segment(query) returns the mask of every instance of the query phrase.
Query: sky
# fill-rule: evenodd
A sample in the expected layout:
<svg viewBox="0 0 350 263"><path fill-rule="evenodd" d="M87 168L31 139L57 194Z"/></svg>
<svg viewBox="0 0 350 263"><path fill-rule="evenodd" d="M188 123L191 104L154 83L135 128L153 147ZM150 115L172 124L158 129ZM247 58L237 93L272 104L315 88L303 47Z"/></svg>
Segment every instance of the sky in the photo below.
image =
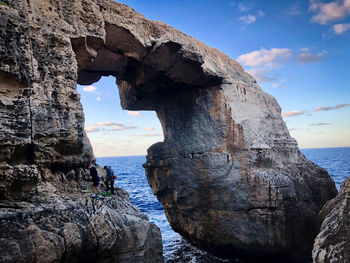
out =
<svg viewBox="0 0 350 263"><path fill-rule="evenodd" d="M327 1L307 0L302 1L258 0L254 1L214 0L122 0L121 2L128 5L144 15L147 19L162 21L210 46L218 49L240 63L246 71L256 78L263 90L275 97L282 108L282 115L292 136L296 139L300 148L350 147L350 0ZM97 157L112 156L145 155L148 147L154 143L163 140L162 129L155 112L142 111L138 112L122 111L120 104L119 93L113 77L105 77L90 86L78 86L77 89L80 94L85 114L85 128Z"/></svg>

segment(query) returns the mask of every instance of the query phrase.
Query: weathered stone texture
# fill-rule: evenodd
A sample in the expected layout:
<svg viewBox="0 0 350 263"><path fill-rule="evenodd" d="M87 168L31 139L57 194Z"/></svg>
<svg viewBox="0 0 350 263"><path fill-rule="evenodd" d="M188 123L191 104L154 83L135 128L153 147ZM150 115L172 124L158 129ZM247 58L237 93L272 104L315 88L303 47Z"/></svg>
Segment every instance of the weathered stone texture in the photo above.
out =
<svg viewBox="0 0 350 263"><path fill-rule="evenodd" d="M313 257L314 263L327 263L346 262L350 262L350 176L341 185L338 195L333 199L327 202L320 213L320 217L323 222L321 228L320 232L316 238L313 249Z"/></svg>
<svg viewBox="0 0 350 263"><path fill-rule="evenodd" d="M25 199L35 194L38 177L42 168L65 172L94 158L83 128L84 118L75 83L90 84L109 74L116 77L123 109L132 110L155 110L162 124L165 139L148 150L146 174L154 193L162 203L171 226L193 243L222 256L302 261L310 257L313 240L319 229L317 214L325 202L337 195L334 183L327 172L306 159L299 151L295 140L291 138L281 115L280 107L274 98L263 91L252 77L236 62L220 52L160 22L148 20L127 6L108 0L49 0L5 1L9 6L0 6L0 24L1 84L0 125L7 128L0 130L2 176L1 195L9 199ZM14 191L16 185L25 186L25 194L19 194ZM17 176L15 170L27 171L27 176ZM14 115L19 116L18 123L12 119Z"/></svg>
<svg viewBox="0 0 350 263"><path fill-rule="evenodd" d="M160 229L153 224L149 223L148 218L131 205L127 193L121 189L117 189L117 196L109 197L102 201L90 198L88 193L77 195L62 194L63 190L59 190L49 182L41 182L38 187L40 194L27 202L1 202L0 219L1 230L0 237L0 262L8 263L31 262L163 262ZM73 189L72 181L66 182Z"/></svg>
<svg viewBox="0 0 350 263"><path fill-rule="evenodd" d="M104 21L98 4L93 1L5 1L0 6L0 223L0 262L163 262L160 230L135 208L131 206L127 195L122 189L118 191L119 196L100 202L92 202L86 192L88 176L79 169L84 163L93 161L94 157L90 143L84 131L84 114L76 88L78 73L77 61L72 46L74 39L84 38L91 33L93 39L89 43L104 37Z"/></svg>

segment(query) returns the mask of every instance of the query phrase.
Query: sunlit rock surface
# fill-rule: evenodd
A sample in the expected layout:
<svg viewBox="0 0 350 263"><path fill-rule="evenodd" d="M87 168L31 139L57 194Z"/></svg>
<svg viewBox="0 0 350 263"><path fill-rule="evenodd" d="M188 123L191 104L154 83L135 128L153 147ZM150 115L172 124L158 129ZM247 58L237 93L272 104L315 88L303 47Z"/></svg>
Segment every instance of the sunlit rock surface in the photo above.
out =
<svg viewBox="0 0 350 263"><path fill-rule="evenodd" d="M313 259L315 263L325 263L346 262L350 262L350 231L349 233L350 225L350 176L341 185L338 195L333 199L327 202L321 211L320 216L323 221L320 232L316 238L313 249Z"/></svg>
<svg viewBox="0 0 350 263"><path fill-rule="evenodd" d="M29 200L39 194L38 181L48 177L45 169L64 173L94 158L83 127L84 117L75 84L91 84L106 75L116 76L122 107L129 110L155 110L162 124L165 139L148 150L146 174L154 193L162 203L171 226L191 242L220 256L301 261L310 257L313 240L319 229L317 214L325 202L337 195L334 183L327 172L306 159L299 151L295 140L291 137L281 117L280 107L274 98L262 91L254 79L236 62L216 49L211 48L163 23L148 20L125 5L110 1L72 0L49 1L29 0L6 0L0 7L0 84L1 88L0 123L1 198L8 200Z"/></svg>

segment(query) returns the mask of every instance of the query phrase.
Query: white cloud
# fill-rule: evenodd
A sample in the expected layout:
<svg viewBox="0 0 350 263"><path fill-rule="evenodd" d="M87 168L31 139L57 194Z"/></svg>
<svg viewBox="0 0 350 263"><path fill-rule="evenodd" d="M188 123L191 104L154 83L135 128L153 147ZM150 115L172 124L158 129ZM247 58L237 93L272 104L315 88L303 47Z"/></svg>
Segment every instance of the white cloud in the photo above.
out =
<svg viewBox="0 0 350 263"><path fill-rule="evenodd" d="M243 12L247 12L251 10L251 8L252 10L254 6L254 2L242 2L238 4L238 6L239 10Z"/></svg>
<svg viewBox="0 0 350 263"><path fill-rule="evenodd" d="M316 54L312 54L312 52L308 49L310 48L303 48L299 50L301 53L297 55L297 59L299 63L305 64L309 63L320 62L324 60L327 54L327 53L325 50Z"/></svg>
<svg viewBox="0 0 350 263"><path fill-rule="evenodd" d="M345 32L350 29L350 23L345 23L341 24L337 24L333 25L332 29L334 33L339 35L344 33Z"/></svg>
<svg viewBox="0 0 350 263"><path fill-rule="evenodd" d="M338 21L344 18L348 15L350 14L350 0L346 0L332 1L327 3L321 2L318 0L310 0L310 5L309 10L310 10L316 13L311 19L314 22L325 25L326 24L333 21Z"/></svg>
<svg viewBox="0 0 350 263"><path fill-rule="evenodd" d="M239 17L239 20L244 23L247 24L251 24L255 22L256 21L256 17L254 15L250 14L247 14L249 15Z"/></svg>
<svg viewBox="0 0 350 263"><path fill-rule="evenodd" d="M312 126L322 126L331 125L331 123L323 123L319 122L321 123L317 123L309 124Z"/></svg>
<svg viewBox="0 0 350 263"><path fill-rule="evenodd" d="M281 65L281 63L286 61L290 58L292 53L289 49L285 48L280 49L278 48L272 48L269 50L262 48L259 50L253 51L249 53L244 54L238 57L237 60L244 65L254 67L258 66L262 66L271 68L276 67Z"/></svg>
<svg viewBox="0 0 350 263"><path fill-rule="evenodd" d="M143 129L147 131L151 131L156 130L152 127L144 127Z"/></svg>
<svg viewBox="0 0 350 263"><path fill-rule="evenodd" d="M136 111L127 111L127 115L131 116L138 117L141 115L140 112Z"/></svg>
<svg viewBox="0 0 350 263"><path fill-rule="evenodd" d="M97 102L98 101L101 101L101 97L97 96L99 97L96 97Z"/></svg>
<svg viewBox="0 0 350 263"><path fill-rule="evenodd" d="M350 105L350 104L341 104L334 106L318 107L313 110L317 112L320 111L324 111L335 110L340 109L344 107L349 107Z"/></svg>
<svg viewBox="0 0 350 263"><path fill-rule="evenodd" d="M96 93L97 89L97 87L90 85L91 86L87 86L83 88L83 91L92 93Z"/></svg>
<svg viewBox="0 0 350 263"><path fill-rule="evenodd" d="M245 66L252 67L246 70L250 74L260 82L277 81L277 78L274 76L272 74L273 69L280 67L282 63L286 61L291 57L292 53L289 49L285 48L280 49L278 48L272 48L269 50L262 48L259 50L254 51L242 55L237 58L238 62L239 62Z"/></svg>
<svg viewBox="0 0 350 263"><path fill-rule="evenodd" d="M292 117L302 115L306 112L303 111L293 111L289 112L286 112L282 113L282 117Z"/></svg>
<svg viewBox="0 0 350 263"><path fill-rule="evenodd" d="M93 124L85 129L87 133L88 132L96 132L101 131L101 128L104 127L111 127L113 128L108 130L110 131L119 131L132 129L136 129L138 127L131 126L127 126L123 124L119 123L109 122L99 122L101 123L97 123Z"/></svg>

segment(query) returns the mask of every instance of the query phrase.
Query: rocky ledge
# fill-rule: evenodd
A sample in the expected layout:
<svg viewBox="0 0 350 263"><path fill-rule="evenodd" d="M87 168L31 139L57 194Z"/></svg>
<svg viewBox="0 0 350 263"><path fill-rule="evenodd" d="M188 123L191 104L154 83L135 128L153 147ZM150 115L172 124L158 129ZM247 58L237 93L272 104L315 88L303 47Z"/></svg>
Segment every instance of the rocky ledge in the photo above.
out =
<svg viewBox="0 0 350 263"><path fill-rule="evenodd" d="M26 201L0 201L0 223L1 227L0 238L0 262L6 263L31 262L146 262L163 262L161 233L158 227L149 223L147 216L141 214L139 210L130 204L128 193L122 189L118 188L115 195L101 200L91 199L89 191L77 190L77 181L68 177L76 174L72 169L67 178L64 174L54 175L59 177L61 182L55 180L38 182L36 189L36 194ZM81 168L76 175L84 174ZM80 189L86 189L88 185L84 184Z"/></svg>

